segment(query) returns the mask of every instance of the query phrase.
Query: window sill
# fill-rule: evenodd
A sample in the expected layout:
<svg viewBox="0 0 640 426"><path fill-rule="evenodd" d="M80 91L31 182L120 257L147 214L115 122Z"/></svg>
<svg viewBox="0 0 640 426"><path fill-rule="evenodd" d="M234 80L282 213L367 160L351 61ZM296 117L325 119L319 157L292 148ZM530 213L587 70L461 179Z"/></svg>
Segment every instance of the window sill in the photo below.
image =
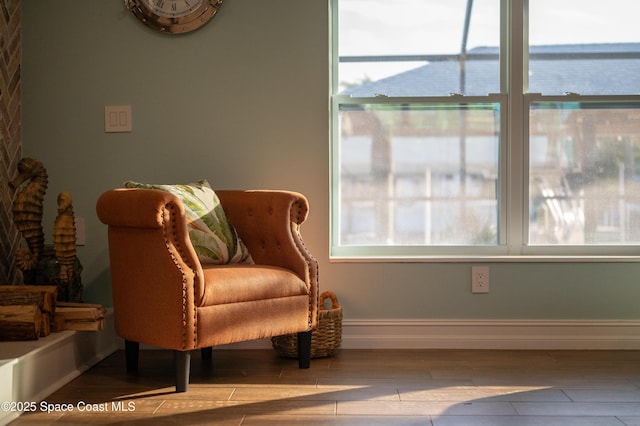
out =
<svg viewBox="0 0 640 426"><path fill-rule="evenodd" d="M584 255L565 255L561 256L555 255L536 255L488 256L466 256L348 256L329 256L330 263L597 263L613 263L640 262L640 256L614 256L592 255L588 256Z"/></svg>

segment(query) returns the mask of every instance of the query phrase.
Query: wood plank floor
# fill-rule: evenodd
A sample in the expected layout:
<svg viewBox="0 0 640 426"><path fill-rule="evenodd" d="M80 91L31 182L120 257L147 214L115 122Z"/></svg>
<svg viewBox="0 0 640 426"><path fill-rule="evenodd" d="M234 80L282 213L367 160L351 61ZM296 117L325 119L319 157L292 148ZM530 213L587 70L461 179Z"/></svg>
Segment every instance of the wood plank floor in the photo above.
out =
<svg viewBox="0 0 640 426"><path fill-rule="evenodd" d="M173 354L166 350L141 351L139 375L131 377L126 375L124 354L118 351L46 399L46 404L69 404L73 411L64 412L56 406L51 413L43 412L39 403L37 412L21 415L12 425L84 424L171 425L433 425L437 426L492 425L545 425L615 425L640 426L640 351L475 351L453 350L343 350L333 357L313 360L309 370L298 370L296 360L281 359L272 350L214 350L213 364L202 361L196 351L192 358L191 386L187 393L173 393Z"/></svg>

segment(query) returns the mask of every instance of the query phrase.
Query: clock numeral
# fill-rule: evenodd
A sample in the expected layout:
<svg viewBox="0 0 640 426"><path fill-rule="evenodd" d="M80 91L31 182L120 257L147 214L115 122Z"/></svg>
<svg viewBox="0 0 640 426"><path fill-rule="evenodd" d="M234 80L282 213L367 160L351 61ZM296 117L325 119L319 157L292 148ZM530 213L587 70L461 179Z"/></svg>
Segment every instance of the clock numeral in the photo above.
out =
<svg viewBox="0 0 640 426"><path fill-rule="evenodd" d="M163 10L167 12L177 13L181 13L185 11L191 11L194 7L193 5L194 1L192 0L152 0L155 5L154 8L158 10ZM197 0L195 3L198 4Z"/></svg>
<svg viewBox="0 0 640 426"><path fill-rule="evenodd" d="M147 26L167 34L176 34L189 32L201 27L215 16L223 0L125 0L125 4L130 11Z"/></svg>

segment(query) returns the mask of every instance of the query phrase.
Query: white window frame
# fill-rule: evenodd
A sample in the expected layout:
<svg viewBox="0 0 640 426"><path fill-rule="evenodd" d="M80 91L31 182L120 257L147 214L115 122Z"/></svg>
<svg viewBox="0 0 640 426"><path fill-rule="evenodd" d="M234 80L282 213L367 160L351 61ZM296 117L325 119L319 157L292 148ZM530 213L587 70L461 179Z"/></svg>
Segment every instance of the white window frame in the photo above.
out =
<svg viewBox="0 0 640 426"><path fill-rule="evenodd" d="M337 3L341 0L330 0L331 70L330 118L331 122L330 165L330 257L331 261L455 262L478 261L516 262L541 261L547 262L640 261L640 245L572 246L528 246L528 212L526 207L529 197L528 173L529 165L528 127L529 105L537 101L567 101L565 96L547 96L527 93L528 82L523 72L527 62L528 41L526 34L528 0L501 0L501 18L500 73L501 93L484 96L398 98L394 97L356 98L335 94L338 89L338 70ZM338 146L340 140L338 118L340 104L403 103L418 103L423 102L454 103L495 102L501 104L501 129L499 163L499 194L498 198L500 231L497 246L358 246L340 245L339 204L340 184ZM640 96L577 96L580 101L593 101L640 102Z"/></svg>

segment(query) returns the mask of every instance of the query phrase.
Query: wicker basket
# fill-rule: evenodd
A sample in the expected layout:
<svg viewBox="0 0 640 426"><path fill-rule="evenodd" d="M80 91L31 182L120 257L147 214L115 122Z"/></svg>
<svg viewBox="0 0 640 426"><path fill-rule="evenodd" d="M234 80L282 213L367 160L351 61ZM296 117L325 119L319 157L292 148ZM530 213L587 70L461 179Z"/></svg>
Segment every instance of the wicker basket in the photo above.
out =
<svg viewBox="0 0 640 426"><path fill-rule="evenodd" d="M318 325L317 329L312 331L311 354L311 358L317 358L326 357L334 355L340 346L342 337L342 309L334 293L327 291L321 294L319 300ZM282 357L298 358L298 348L297 333L274 337L271 339L273 347ZM331 309L326 309L324 305L326 299L330 299L332 303Z"/></svg>

